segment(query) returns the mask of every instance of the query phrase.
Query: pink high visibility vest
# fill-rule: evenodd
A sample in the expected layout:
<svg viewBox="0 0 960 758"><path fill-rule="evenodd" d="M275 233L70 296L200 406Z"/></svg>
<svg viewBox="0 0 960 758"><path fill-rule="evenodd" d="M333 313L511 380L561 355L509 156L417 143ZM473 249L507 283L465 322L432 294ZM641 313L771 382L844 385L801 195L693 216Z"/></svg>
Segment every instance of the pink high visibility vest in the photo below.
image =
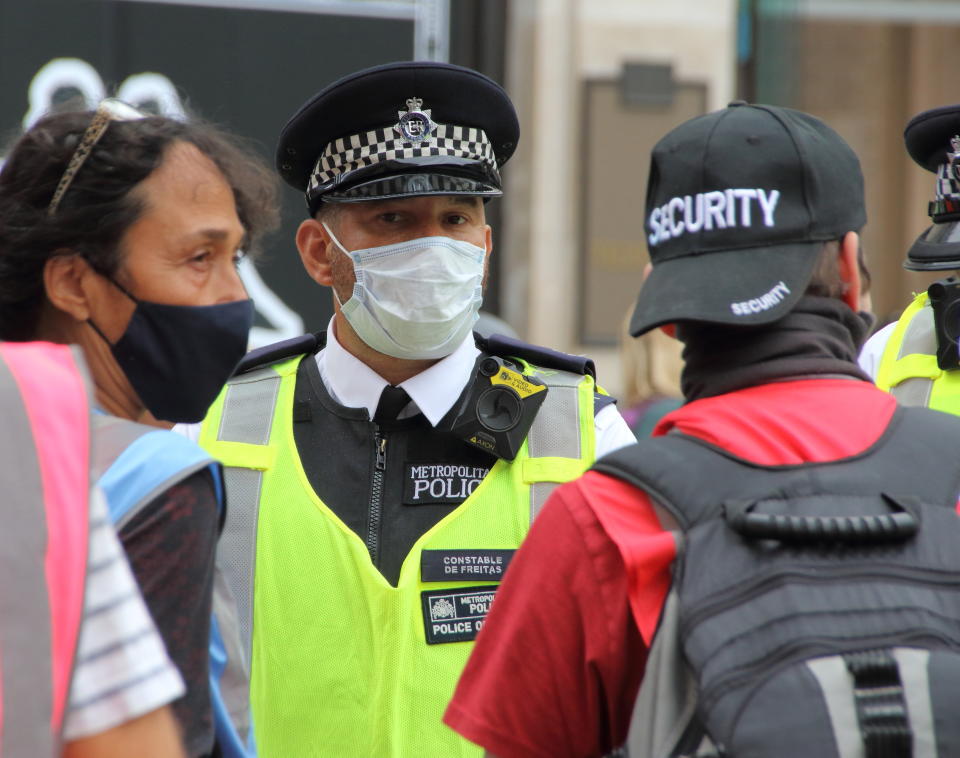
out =
<svg viewBox="0 0 960 758"><path fill-rule="evenodd" d="M0 343L0 510L3 527L0 531L0 753L4 758L59 756L62 726L69 693L82 615L87 566L90 480L89 475L90 420L87 387L78 349L46 343Z"/></svg>

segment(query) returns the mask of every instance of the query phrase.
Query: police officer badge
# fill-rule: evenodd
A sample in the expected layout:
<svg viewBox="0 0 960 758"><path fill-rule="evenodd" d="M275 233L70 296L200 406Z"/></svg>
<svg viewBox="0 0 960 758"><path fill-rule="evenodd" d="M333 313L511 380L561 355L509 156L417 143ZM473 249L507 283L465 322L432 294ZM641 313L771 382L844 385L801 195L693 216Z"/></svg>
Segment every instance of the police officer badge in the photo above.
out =
<svg viewBox="0 0 960 758"><path fill-rule="evenodd" d="M454 617L456 613L455 609L451 602L445 596L435 600L431 603L430 614L435 619L445 619Z"/></svg>
<svg viewBox="0 0 960 758"><path fill-rule="evenodd" d="M422 110L423 100L415 97L406 100L408 111L398 111L399 122L393 128L398 133L406 140L416 145L428 140L438 125L432 121L430 109Z"/></svg>
<svg viewBox="0 0 960 758"><path fill-rule="evenodd" d="M953 179L960 181L960 135L956 135L950 139L951 151L946 154L949 162Z"/></svg>

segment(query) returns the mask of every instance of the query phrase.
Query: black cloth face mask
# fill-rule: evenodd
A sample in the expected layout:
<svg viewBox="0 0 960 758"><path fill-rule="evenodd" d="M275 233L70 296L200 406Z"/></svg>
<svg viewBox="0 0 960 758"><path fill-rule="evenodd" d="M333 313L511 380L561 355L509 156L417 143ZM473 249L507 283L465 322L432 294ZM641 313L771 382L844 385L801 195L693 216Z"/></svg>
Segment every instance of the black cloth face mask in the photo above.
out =
<svg viewBox="0 0 960 758"><path fill-rule="evenodd" d="M166 305L140 300L110 278L113 284L135 303L136 307L123 335L112 345L101 330L89 319L90 325L108 344L115 359L146 408L159 420L177 423L193 423L201 421L246 351L249 334L254 318L253 300L248 299L222 304L203 306Z"/></svg>

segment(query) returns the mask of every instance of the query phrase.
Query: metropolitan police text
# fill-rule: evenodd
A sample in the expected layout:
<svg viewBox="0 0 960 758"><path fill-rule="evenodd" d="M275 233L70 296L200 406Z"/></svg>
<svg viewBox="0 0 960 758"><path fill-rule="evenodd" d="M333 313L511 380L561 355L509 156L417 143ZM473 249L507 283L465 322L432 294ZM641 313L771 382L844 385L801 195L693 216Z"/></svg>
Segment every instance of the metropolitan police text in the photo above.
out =
<svg viewBox="0 0 960 758"><path fill-rule="evenodd" d="M457 465L429 464L410 466L410 477L413 482L413 499L419 499L424 493L436 498L458 498L462 499L472 494L488 472L488 468Z"/></svg>

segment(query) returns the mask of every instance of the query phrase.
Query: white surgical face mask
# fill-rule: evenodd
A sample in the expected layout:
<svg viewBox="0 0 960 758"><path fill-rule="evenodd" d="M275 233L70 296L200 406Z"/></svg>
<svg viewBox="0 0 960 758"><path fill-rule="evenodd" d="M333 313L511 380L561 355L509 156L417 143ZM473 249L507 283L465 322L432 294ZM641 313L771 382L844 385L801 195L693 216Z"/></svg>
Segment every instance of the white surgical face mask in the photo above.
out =
<svg viewBox="0 0 960 758"><path fill-rule="evenodd" d="M351 298L343 304L334 290L341 311L359 337L368 345L379 352L402 359L431 359L446 357L459 346L476 322L482 299L482 282L486 249L470 243L441 236L420 238L400 243L352 251L347 250L324 223L324 227L336 245L350 257L354 266L356 281Z"/></svg>

